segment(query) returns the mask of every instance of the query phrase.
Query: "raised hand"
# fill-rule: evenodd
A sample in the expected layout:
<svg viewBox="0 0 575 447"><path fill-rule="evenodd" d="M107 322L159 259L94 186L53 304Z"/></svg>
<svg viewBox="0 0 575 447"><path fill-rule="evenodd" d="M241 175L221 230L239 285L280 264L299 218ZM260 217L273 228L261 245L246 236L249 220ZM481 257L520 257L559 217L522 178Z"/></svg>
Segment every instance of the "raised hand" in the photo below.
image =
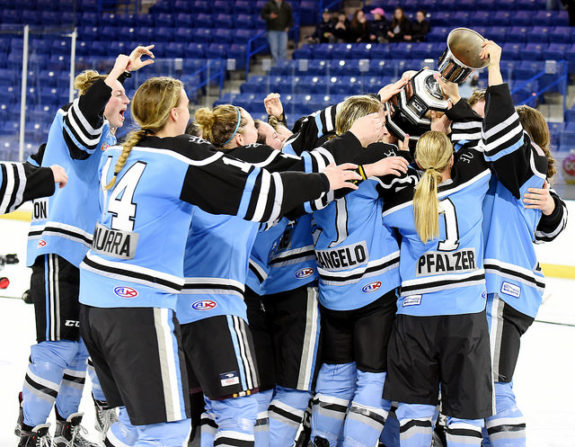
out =
<svg viewBox="0 0 575 447"><path fill-rule="evenodd" d="M52 170L54 177L54 182L59 185L60 188L62 188L67 184L68 178L65 169L58 165L51 165L50 168Z"/></svg>
<svg viewBox="0 0 575 447"><path fill-rule="evenodd" d="M269 93L264 100L264 104L266 111L268 115L276 117L278 120L282 118L283 112L283 106L280 99L280 95L277 93Z"/></svg>
<svg viewBox="0 0 575 447"><path fill-rule="evenodd" d="M378 93L382 103L386 103L388 101L394 96L399 93L404 86L409 82L409 78L403 78L398 81L394 83L389 84L381 88Z"/></svg>
<svg viewBox="0 0 575 447"><path fill-rule="evenodd" d="M383 137L384 129L384 123L385 119L382 112L378 113L373 113L357 119L351 126L350 130L361 143L363 147L367 147L369 144L380 141Z"/></svg>
<svg viewBox="0 0 575 447"><path fill-rule="evenodd" d="M134 49L129 56L130 62L127 68L128 71L136 71L143 67L154 63L153 57L155 57L152 51L155 45L151 45L147 46L139 46ZM148 56L152 59L142 60L142 59L143 56Z"/></svg>
<svg viewBox="0 0 575 447"><path fill-rule="evenodd" d="M361 176L353 170L357 169L357 165L350 163L346 163L337 166L333 164L331 164L322 171L328 178L330 185L330 190L335 190L345 188L358 189L358 186L351 182L362 180Z"/></svg>
<svg viewBox="0 0 575 447"><path fill-rule="evenodd" d="M459 94L458 85L457 83L447 81L442 78L437 74L435 73L434 78L439 84L443 93L451 102L454 105L461 99Z"/></svg>

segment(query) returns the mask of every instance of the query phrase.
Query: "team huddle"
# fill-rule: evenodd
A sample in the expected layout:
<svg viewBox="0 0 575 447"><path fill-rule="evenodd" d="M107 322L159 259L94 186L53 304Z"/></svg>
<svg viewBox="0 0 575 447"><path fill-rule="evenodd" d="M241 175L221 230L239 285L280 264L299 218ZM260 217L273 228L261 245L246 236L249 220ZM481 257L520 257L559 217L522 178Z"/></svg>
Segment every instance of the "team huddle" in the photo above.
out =
<svg viewBox="0 0 575 447"><path fill-rule="evenodd" d="M120 144L115 139L129 103L123 85L132 72L153 62L153 46L136 48L130 56L120 55L107 77L90 70L75 78L79 97L56 113L46 144L25 163L1 163L0 213L9 212L26 200L34 200L34 212L29 234L27 261L32 270L30 294L35 306L37 336L20 396L19 446L97 446L82 435L79 407L86 371L90 374L97 424L107 446L187 446L193 432L201 429L201 446L387 446L474 445L525 446L526 424L515 400L512 383L521 336L533 322L541 303L544 281L533 243L553 240L567 225L566 206L548 185L554 174L547 124L539 111L526 106L515 107L500 70L501 47L486 39L481 57L489 60L489 88L468 101L459 97L457 85L435 77L451 106L445 114L432 113L430 128L410 148L409 135L401 142L387 130L384 105L408 85L412 71L373 95L358 95L298 120L290 132L277 94L265 99L270 124L254 120L245 109L231 105L199 109L190 125L189 103L182 82L168 77L150 78L138 87L130 106L137 128ZM52 434L47 419L54 407L57 426Z"/></svg>

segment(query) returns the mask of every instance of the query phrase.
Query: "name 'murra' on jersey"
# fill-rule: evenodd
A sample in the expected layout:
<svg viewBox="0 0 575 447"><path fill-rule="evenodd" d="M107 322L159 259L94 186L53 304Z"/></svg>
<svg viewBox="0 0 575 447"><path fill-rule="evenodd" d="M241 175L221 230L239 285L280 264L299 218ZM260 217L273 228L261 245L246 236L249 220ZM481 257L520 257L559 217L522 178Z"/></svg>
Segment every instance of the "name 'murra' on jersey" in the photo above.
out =
<svg viewBox="0 0 575 447"><path fill-rule="evenodd" d="M133 259L134 257L139 235L137 233L111 229L97 223L91 248L96 252L111 257L123 259Z"/></svg>

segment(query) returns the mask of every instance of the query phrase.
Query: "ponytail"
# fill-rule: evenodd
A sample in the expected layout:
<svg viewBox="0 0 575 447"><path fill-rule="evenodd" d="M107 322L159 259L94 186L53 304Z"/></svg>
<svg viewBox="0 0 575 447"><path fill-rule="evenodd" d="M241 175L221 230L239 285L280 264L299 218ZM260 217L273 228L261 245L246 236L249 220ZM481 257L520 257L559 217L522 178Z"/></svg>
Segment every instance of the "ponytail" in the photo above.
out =
<svg viewBox="0 0 575 447"><path fill-rule="evenodd" d="M100 75L97 71L93 70L86 70L76 76L74 80L74 88L78 91L80 96L85 94L93 84L99 80L107 79L105 75Z"/></svg>
<svg viewBox="0 0 575 447"><path fill-rule="evenodd" d="M439 236L439 206L437 192L438 186L441 182L442 176L436 169L430 168L426 169L416 188L413 202L414 204L415 224L417 232L421 240L425 243Z"/></svg>
<svg viewBox="0 0 575 447"><path fill-rule="evenodd" d="M139 130L131 132L128 136L125 143L122 145L123 149L116 163L114 170L114 174L112 178L109 183L105 186L104 190L109 190L115 185L117 176L124 167L126 163L132 148L136 146L143 138L149 131L144 129L139 129Z"/></svg>
<svg viewBox="0 0 575 447"><path fill-rule="evenodd" d="M415 158L419 166L425 171L416 188L413 203L416 230L422 242L426 243L431 240L439 237L439 210L438 187L442 180L442 171L448 168L453 152L453 147L449 139L444 133L437 131L428 131L418 141L416 148Z"/></svg>

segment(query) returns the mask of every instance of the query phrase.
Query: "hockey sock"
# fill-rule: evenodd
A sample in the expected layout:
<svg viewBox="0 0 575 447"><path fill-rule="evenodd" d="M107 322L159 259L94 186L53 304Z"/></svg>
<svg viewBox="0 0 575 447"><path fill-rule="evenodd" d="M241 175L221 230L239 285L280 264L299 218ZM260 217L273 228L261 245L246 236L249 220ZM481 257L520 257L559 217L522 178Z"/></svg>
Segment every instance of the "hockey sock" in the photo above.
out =
<svg viewBox="0 0 575 447"><path fill-rule="evenodd" d="M275 392L275 396L269 407L269 419L270 445L275 447L292 446L299 427L303 420L305 410L311 397L311 393L309 392L277 386Z"/></svg>
<svg viewBox="0 0 575 447"><path fill-rule="evenodd" d="M268 447L270 444L270 425L268 408L273 397L273 390L267 390L254 394L257 402L257 417L254 429L255 443L256 447Z"/></svg>
<svg viewBox="0 0 575 447"><path fill-rule="evenodd" d="M400 445L403 447L430 447L432 440L432 421L435 411L435 406L431 405L424 405L399 403L396 411L396 415L400 425Z"/></svg>
<svg viewBox="0 0 575 447"><path fill-rule="evenodd" d="M25 424L33 427L46 423L48 417L57 398L64 371L76 353L77 347L77 342L62 340L57 342L51 341L45 341L32 346L29 366L25 378L23 389L23 401L22 405Z"/></svg>
<svg viewBox="0 0 575 447"><path fill-rule="evenodd" d="M131 424L126 407L120 407L119 411L118 420L110 428L106 434L106 438L105 443L106 447L130 447L134 445L137 440L138 436L137 428Z"/></svg>
<svg viewBox="0 0 575 447"><path fill-rule="evenodd" d="M210 400L206 398L207 403L209 400L209 407L215 416L215 421L218 427L213 444L222 445L245 445L246 447L254 444L254 427L256 423L258 408L258 403L256 399L257 394L235 398L220 400Z"/></svg>
<svg viewBox="0 0 575 447"><path fill-rule="evenodd" d="M90 380L92 384L92 395L95 400L101 402L106 402L107 400L102 389L91 359L88 357L88 364L87 369Z"/></svg>
<svg viewBox="0 0 575 447"><path fill-rule="evenodd" d="M183 419L185 420L146 425L140 425L136 426L138 434L138 439L133 447L187 447L191 429L191 419Z"/></svg>
<svg viewBox="0 0 575 447"><path fill-rule="evenodd" d="M217 432L218 427L215 421L215 415L210 411L206 410L201 416L200 425L201 431L200 435L201 437L201 441L200 443L201 447L213 447L214 443L214 439Z"/></svg>
<svg viewBox="0 0 575 447"><path fill-rule="evenodd" d="M495 383L494 390L496 397L496 414L486 419L486 426L490 442L493 447L524 447L526 444L526 423L523 415L516 403L512 382L502 383Z"/></svg>
<svg viewBox="0 0 575 447"><path fill-rule="evenodd" d="M78 348L75 356L64 371L59 393L56 400L56 408L64 421L72 414L78 412L79 407L85 382L88 353L83 342L78 342Z"/></svg>
<svg viewBox="0 0 575 447"><path fill-rule="evenodd" d="M353 396L355 388L356 376L356 370L355 363L339 364L330 364L324 363L320 369L316 387L317 393L314 398L313 402L312 419L312 428L311 439L313 440L317 437L323 438L328 441L330 446L335 446L342 430L349 403Z"/></svg>
<svg viewBox="0 0 575 447"><path fill-rule="evenodd" d="M447 447L481 446L482 440L482 429L484 422L482 419L476 420L452 418L448 418L446 431Z"/></svg>
<svg viewBox="0 0 575 447"><path fill-rule="evenodd" d="M386 372L376 373L366 372L358 370L357 374L356 387L354 396L348 411L344 426L344 441L345 445L361 447L366 445L371 446L376 445L382 431L389 408L389 405L385 411L382 407L382 396Z"/></svg>

